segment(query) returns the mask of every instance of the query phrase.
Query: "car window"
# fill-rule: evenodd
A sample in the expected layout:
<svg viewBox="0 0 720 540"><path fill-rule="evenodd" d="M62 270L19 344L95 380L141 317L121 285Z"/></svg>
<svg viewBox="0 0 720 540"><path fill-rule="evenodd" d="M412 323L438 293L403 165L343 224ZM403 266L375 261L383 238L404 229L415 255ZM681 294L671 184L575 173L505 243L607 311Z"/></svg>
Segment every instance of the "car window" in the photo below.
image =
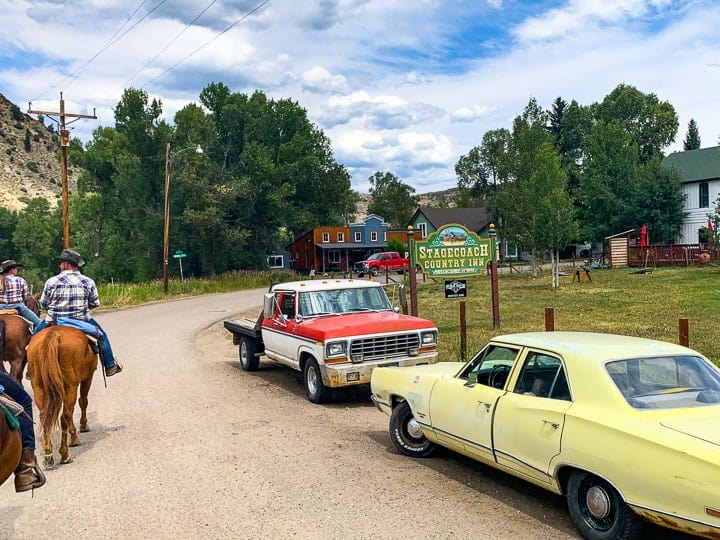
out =
<svg viewBox="0 0 720 540"><path fill-rule="evenodd" d="M566 400L571 400L570 392L562 362L560 358L540 352L531 351L527 355L520 375L513 391L516 393L546 398Z"/></svg>
<svg viewBox="0 0 720 540"><path fill-rule="evenodd" d="M698 356L665 356L659 357L638 358L609 362L604 367L617 388L630 405L636 408L676 408L695 407L720 403L720 370Z"/></svg>
<svg viewBox="0 0 720 540"><path fill-rule="evenodd" d="M495 345L491 344L484 349L471 360L460 375L460 378L465 379L470 383L477 383L498 388L504 387L508 375L518 356L520 349L506 346Z"/></svg>

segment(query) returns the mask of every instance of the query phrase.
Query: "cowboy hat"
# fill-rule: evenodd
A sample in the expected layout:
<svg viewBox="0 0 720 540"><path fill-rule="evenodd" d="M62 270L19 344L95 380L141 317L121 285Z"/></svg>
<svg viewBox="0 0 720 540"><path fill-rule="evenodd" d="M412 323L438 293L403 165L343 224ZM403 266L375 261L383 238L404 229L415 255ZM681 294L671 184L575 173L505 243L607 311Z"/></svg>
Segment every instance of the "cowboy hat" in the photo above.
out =
<svg viewBox="0 0 720 540"><path fill-rule="evenodd" d="M78 268L82 268L86 263L85 261L79 253L73 250L69 249L63 250L58 258L60 262L68 262L72 264Z"/></svg>
<svg viewBox="0 0 720 540"><path fill-rule="evenodd" d="M16 268L22 266L22 265L14 260L10 259L11 260L4 260L0 266L0 273L4 273L14 268Z"/></svg>

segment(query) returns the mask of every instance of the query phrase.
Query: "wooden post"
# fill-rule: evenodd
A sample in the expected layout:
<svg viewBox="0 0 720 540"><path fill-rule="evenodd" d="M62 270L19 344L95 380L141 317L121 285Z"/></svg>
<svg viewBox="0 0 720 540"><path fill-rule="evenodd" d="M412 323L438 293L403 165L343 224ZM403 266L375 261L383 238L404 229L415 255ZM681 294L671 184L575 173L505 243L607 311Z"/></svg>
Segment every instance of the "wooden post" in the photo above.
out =
<svg viewBox="0 0 720 540"><path fill-rule="evenodd" d="M686 347L689 347L689 323L687 318L679 318L679 344Z"/></svg>
<svg viewBox="0 0 720 540"><path fill-rule="evenodd" d="M464 300L460 302L460 347L461 361L466 363L467 357L467 338L466 315L466 303Z"/></svg>
<svg viewBox="0 0 720 540"><path fill-rule="evenodd" d="M549 308L545 308L545 331L555 331L554 318L554 308L547 307Z"/></svg>
<svg viewBox="0 0 720 540"><path fill-rule="evenodd" d="M408 248L410 256L410 269L412 270L409 275L410 279L410 295L411 315L418 317L418 312L417 287L416 274L414 270L415 265L414 254L414 247L413 243L414 239L414 230L412 225L409 225L407 230L408 240Z"/></svg>

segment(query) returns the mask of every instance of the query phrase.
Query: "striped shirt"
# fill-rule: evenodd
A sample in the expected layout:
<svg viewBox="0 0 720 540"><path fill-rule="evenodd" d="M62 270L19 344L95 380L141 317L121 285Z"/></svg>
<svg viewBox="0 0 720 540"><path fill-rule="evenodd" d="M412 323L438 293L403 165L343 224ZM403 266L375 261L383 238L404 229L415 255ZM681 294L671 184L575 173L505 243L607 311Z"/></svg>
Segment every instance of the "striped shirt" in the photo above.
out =
<svg viewBox="0 0 720 540"><path fill-rule="evenodd" d="M27 283L24 278L13 274L9 274L5 276L5 286L3 289L0 281L0 304L10 304L23 303L29 296L29 292Z"/></svg>
<svg viewBox="0 0 720 540"><path fill-rule="evenodd" d="M90 319L89 310L100 305L97 287L93 280L77 271L65 270L47 280L44 287L40 300L41 307L47 311L46 320L55 320L59 317L67 317L86 321Z"/></svg>

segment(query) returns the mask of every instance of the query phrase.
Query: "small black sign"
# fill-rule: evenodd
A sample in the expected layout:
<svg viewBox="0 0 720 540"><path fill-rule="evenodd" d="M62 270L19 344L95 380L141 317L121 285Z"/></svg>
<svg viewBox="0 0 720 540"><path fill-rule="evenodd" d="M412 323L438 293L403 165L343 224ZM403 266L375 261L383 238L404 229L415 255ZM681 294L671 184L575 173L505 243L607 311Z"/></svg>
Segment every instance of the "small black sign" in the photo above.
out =
<svg viewBox="0 0 720 540"><path fill-rule="evenodd" d="M445 298L467 298L467 291L466 280L445 280Z"/></svg>

